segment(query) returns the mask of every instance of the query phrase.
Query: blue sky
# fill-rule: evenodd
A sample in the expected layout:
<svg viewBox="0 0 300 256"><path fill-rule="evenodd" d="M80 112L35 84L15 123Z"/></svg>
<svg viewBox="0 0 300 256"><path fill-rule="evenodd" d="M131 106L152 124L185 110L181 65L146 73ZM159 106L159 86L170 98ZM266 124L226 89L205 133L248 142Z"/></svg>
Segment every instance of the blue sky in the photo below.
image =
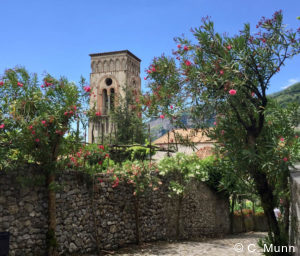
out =
<svg viewBox="0 0 300 256"><path fill-rule="evenodd" d="M90 53L123 50L128 49L142 60L141 67L141 78L145 76L145 69L151 62L154 56L159 56L163 53L170 56L172 49L176 48L173 38L182 34L191 37L190 28L200 26L202 17L209 15L215 23L217 31L224 32L234 35L242 28L244 23L249 22L254 30L256 22L263 16L270 17L276 10L283 9L284 21L291 28L297 29L300 25L296 17L300 15L300 0L254 0L250 1L240 0L150 0L51 0L17 0L0 0L0 22L1 26L0 53L0 73L3 73L4 69L20 65L24 66L31 72L36 72L41 75L46 71L55 76L63 75L73 81L78 82L81 74L89 80L90 66ZM277 91L290 84L300 80L300 55L291 60L271 82L269 93ZM142 78L142 85L145 89L145 82Z"/></svg>

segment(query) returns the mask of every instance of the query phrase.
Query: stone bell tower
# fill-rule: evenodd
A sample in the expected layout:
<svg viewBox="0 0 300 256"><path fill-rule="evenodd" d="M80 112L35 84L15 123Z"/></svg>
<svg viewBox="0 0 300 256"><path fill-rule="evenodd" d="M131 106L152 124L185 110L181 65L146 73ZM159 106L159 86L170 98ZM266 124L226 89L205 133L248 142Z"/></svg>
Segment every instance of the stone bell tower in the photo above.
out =
<svg viewBox="0 0 300 256"><path fill-rule="evenodd" d="M125 91L124 89L126 85L139 92L141 91L140 66L141 60L129 51L128 50L109 52L90 54L91 58L91 69L90 80L91 92L93 93L90 98L90 108L95 107L96 111L102 114L97 116L95 120L89 122L89 131L88 142L100 143L102 137L114 132L114 126L111 120L110 113L118 104L118 97L125 97Z"/></svg>

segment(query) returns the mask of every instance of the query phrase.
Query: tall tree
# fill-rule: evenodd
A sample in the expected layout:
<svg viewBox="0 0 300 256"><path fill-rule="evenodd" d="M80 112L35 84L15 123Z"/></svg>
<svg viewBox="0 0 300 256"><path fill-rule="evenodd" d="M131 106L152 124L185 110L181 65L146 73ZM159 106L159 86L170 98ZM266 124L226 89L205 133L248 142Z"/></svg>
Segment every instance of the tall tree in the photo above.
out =
<svg viewBox="0 0 300 256"><path fill-rule="evenodd" d="M140 92L135 89L133 89L129 86L126 86L123 90L124 97L121 96L122 94L119 96L116 107L112 111L112 119L115 129L113 136L115 140L116 144L128 144L135 143L144 144L146 136L145 135L145 126L141 114L141 110L139 104Z"/></svg>
<svg viewBox="0 0 300 256"><path fill-rule="evenodd" d="M33 162L40 166L41 171L46 178L46 185L48 193L48 222L47 243L49 256L57 255L56 226L56 202L55 198L56 178L56 173L58 169L59 156L63 159L64 149L67 141L64 134L71 129L71 124L76 117L80 109L79 92L77 86L73 83L68 82L65 78L56 79L47 74L41 84L36 74L31 75L23 68L16 68L14 69L8 69L0 80L0 141L1 167L7 167L7 162L12 163L9 159L10 149L14 150L14 159L17 159L17 163L22 166L26 162Z"/></svg>
<svg viewBox="0 0 300 256"><path fill-rule="evenodd" d="M183 38L176 38L177 50L173 53L176 57L170 58L163 56L154 59L148 71L149 84L152 94L146 95L144 102L148 105L150 112L161 113L172 118L178 119L170 106L178 108L188 107L192 114L196 127L202 127L206 120L215 118L214 129L208 130L209 135L218 141L220 152L231 160L235 169L241 172L246 172L253 179L267 217L269 226L269 235L273 245L281 245L287 242L285 232L280 229L273 210L276 205L275 190L276 175L280 174L283 180L288 180L287 167L292 164L293 157L299 155L299 141L295 137L293 128L296 124L297 108L291 108L289 112L283 113L276 108L270 105L266 93L270 85L271 78L278 73L287 60L300 53L300 29L295 32L288 30L282 22L283 17L281 12L275 12L271 19L263 18L257 23L255 34L251 33L249 24L245 24L244 28L238 35L231 37L226 34L221 35L215 31L213 22L207 18L203 19L203 25L193 31L194 41ZM278 122L279 118L284 118L284 123ZM281 147L284 142L285 148Z"/></svg>

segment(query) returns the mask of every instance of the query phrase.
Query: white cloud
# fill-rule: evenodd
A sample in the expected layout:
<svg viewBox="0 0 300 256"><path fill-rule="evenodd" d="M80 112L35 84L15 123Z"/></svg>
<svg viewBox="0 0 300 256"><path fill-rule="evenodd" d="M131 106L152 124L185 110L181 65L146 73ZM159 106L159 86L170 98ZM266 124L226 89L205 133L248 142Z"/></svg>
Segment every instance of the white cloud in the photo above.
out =
<svg viewBox="0 0 300 256"><path fill-rule="evenodd" d="M298 78L291 78L290 80L289 78L287 85L280 88L282 89L286 89L292 85L300 81Z"/></svg>

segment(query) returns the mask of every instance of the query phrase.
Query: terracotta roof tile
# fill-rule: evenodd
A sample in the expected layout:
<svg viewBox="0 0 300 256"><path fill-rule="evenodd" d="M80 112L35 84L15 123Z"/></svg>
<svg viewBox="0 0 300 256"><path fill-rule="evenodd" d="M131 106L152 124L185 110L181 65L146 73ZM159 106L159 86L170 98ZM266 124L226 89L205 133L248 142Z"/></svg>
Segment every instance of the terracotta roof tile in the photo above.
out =
<svg viewBox="0 0 300 256"><path fill-rule="evenodd" d="M204 134L203 130L199 130L197 131L194 129L186 129L188 130L182 129L176 129L169 132L169 143L179 143L181 139L188 140L194 143L213 142L211 139ZM168 144L168 132L161 137L155 140L153 143L154 144L160 145L161 144ZM175 132L175 137L174 135Z"/></svg>

